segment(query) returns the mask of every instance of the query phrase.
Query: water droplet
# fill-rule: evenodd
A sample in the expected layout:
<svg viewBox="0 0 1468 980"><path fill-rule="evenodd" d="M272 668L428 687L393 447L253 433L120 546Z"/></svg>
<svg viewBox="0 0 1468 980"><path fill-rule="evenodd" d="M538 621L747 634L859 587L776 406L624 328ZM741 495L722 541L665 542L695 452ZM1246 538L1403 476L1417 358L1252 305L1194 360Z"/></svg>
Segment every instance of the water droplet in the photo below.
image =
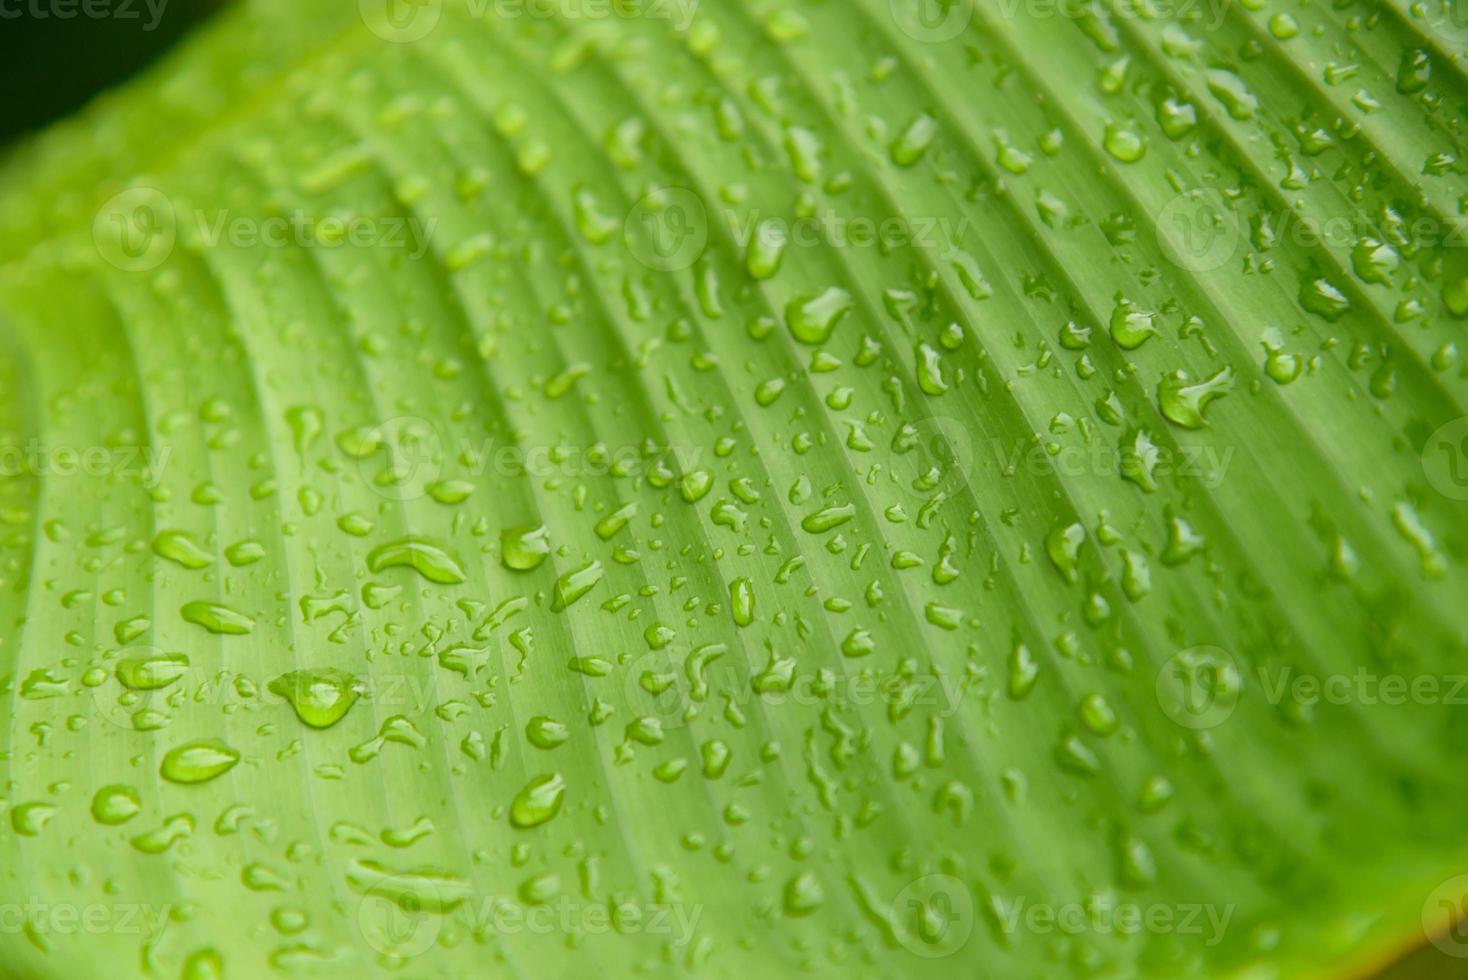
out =
<svg viewBox="0 0 1468 980"><path fill-rule="evenodd" d="M1009 692L1012 699L1023 700L1033 690L1040 673L1039 667L1028 647L1021 643L1016 642L1012 650L1010 660Z"/></svg>
<svg viewBox="0 0 1468 980"><path fill-rule="evenodd" d="M181 616L186 621L202 627L212 633L222 635L246 635L252 632L255 624L254 620L242 613L223 605L204 601L194 601L182 606Z"/></svg>
<svg viewBox="0 0 1468 980"><path fill-rule="evenodd" d="M510 528L501 532L502 561L506 568L517 571L533 571L543 563L551 551L548 529L543 526Z"/></svg>
<svg viewBox="0 0 1468 980"><path fill-rule="evenodd" d="M1420 48L1413 48L1404 52L1398 68L1397 77L1397 90L1403 94L1415 94L1425 89L1430 82L1432 69L1432 61L1428 52Z"/></svg>
<svg viewBox="0 0 1468 980"><path fill-rule="evenodd" d="M1357 275L1365 282L1390 286L1392 273L1396 271L1400 263L1400 257L1395 248L1374 238L1367 237L1360 240L1353 248L1351 255L1353 268Z"/></svg>
<svg viewBox="0 0 1468 980"><path fill-rule="evenodd" d="M1151 575L1149 563L1143 554L1130 550L1123 550L1122 590L1133 603L1139 601L1151 592Z"/></svg>
<svg viewBox="0 0 1468 980"><path fill-rule="evenodd" d="M1083 726L1093 734L1104 737L1115 733L1119 727L1119 722L1115 711L1101 694L1093 693L1082 699L1078 711Z"/></svg>
<svg viewBox="0 0 1468 980"><path fill-rule="evenodd" d="M215 557L197 544L190 535L181 531L162 531L154 538L152 549L159 557L172 561L188 570L197 570L207 567L213 563Z"/></svg>
<svg viewBox="0 0 1468 980"><path fill-rule="evenodd" d="M916 348L917 362L917 379L921 390L926 394L933 397L940 396L948 390L948 385L944 377L941 354L929 344L919 343Z"/></svg>
<svg viewBox="0 0 1468 980"><path fill-rule="evenodd" d="M461 584L466 581L466 576L457 562L442 548L418 539L407 538L381 546L368 555L368 567L375 574L397 566L410 568L429 581L445 585Z"/></svg>
<svg viewBox="0 0 1468 980"><path fill-rule="evenodd" d="M1047 536L1045 543L1046 551L1054 565L1068 583L1076 583L1078 576L1078 560L1079 550L1086 537L1084 528L1079 522L1053 529Z"/></svg>
<svg viewBox="0 0 1468 980"><path fill-rule="evenodd" d="M268 690L289 702L302 723L317 729L329 728L345 716L359 697L360 685L354 676L333 668L315 668L294 671L277 677L269 683Z"/></svg>
<svg viewBox="0 0 1468 980"><path fill-rule="evenodd" d="M560 576L555 585L555 595L552 606L554 611L563 611L592 590L604 577L605 571L601 562L596 559Z"/></svg>
<svg viewBox="0 0 1468 980"><path fill-rule="evenodd" d="M1176 141L1187 135L1197 124L1197 113L1194 105L1168 97L1157 106L1157 120L1165 135L1170 139Z"/></svg>
<svg viewBox="0 0 1468 980"><path fill-rule="evenodd" d="M801 523L802 529L809 533L816 534L825 533L847 523L855 517L856 513L855 505L850 504L829 506L806 516Z"/></svg>
<svg viewBox="0 0 1468 980"><path fill-rule="evenodd" d="M1146 146L1141 136L1131 129L1114 124L1107 124L1103 139L1104 148L1117 160L1126 163L1138 162L1145 154Z"/></svg>
<svg viewBox="0 0 1468 980"><path fill-rule="evenodd" d="M764 30L769 39L778 45L797 40L805 36L809 31L809 22L798 12L787 8L777 7L770 10L764 18Z"/></svg>
<svg viewBox="0 0 1468 980"><path fill-rule="evenodd" d="M792 878L786 883L783 894L783 907L786 915L792 917L803 917L813 913L825 902L825 893L819 881L813 873L806 871Z"/></svg>
<svg viewBox="0 0 1468 980"><path fill-rule="evenodd" d="M565 788L565 781L560 773L542 774L531 780L515 797L511 805L510 819L513 826L524 829L541 825L552 819L561 809Z"/></svg>
<svg viewBox="0 0 1468 980"><path fill-rule="evenodd" d="M569 737L569 730L566 725L546 716L535 716L526 725L526 737L531 744L540 749L553 749L566 742Z"/></svg>
<svg viewBox="0 0 1468 980"><path fill-rule="evenodd" d="M120 825L131 819L141 811L141 801L138 793L133 787L119 784L105 785L96 791L91 804L91 814L97 822L106 825Z"/></svg>
<svg viewBox="0 0 1468 980"><path fill-rule="evenodd" d="M222 980L226 977L222 956L216 949L206 948L191 953L185 962L181 974L181 980Z"/></svg>
<svg viewBox="0 0 1468 980"><path fill-rule="evenodd" d="M120 683L129 690L149 691L163 688L175 682L186 673L190 665L189 657L180 653L128 658L119 662L116 668L116 675Z"/></svg>
<svg viewBox="0 0 1468 980"><path fill-rule="evenodd" d="M870 631L864 628L858 627L852 630L841 643L841 650L844 656L851 658L858 658L868 656L876 650L876 642Z"/></svg>
<svg viewBox="0 0 1468 980"><path fill-rule="evenodd" d="M424 913L443 914L454 911L472 892L470 884L457 875L433 868L393 869L369 859L356 859L349 864L346 874L349 884L360 893L383 897L414 917Z"/></svg>
<svg viewBox="0 0 1468 980"><path fill-rule="evenodd" d="M750 275L757 280L764 281L776 275L782 262L787 241L787 236L783 227L776 220L761 221L755 229L746 251L746 267Z"/></svg>
<svg viewBox="0 0 1468 980"><path fill-rule="evenodd" d="M817 345L825 343L830 337L840 319L852 309L853 301L849 293L837 287L832 287L815 296L796 297L787 304L785 312L788 326L795 339L804 344Z"/></svg>
<svg viewBox="0 0 1468 980"><path fill-rule="evenodd" d="M240 760L240 754L221 741L210 739L197 741L176 747L166 754L160 766L160 776L172 782L182 784L195 784L209 781L232 769Z"/></svg>
<svg viewBox="0 0 1468 980"><path fill-rule="evenodd" d="M1249 91L1241 78L1232 72L1221 69L1212 69L1207 72L1207 83L1209 90L1225 107L1232 118L1242 121L1253 118L1258 108L1258 99Z"/></svg>
<svg viewBox="0 0 1468 980"><path fill-rule="evenodd" d="M1156 314L1139 310L1127 300L1120 300L1113 311L1110 322L1110 333L1117 345L1126 350L1135 350L1151 337L1158 335L1158 331L1155 325Z"/></svg>
<svg viewBox="0 0 1468 980"><path fill-rule="evenodd" d="M1124 478L1134 483L1148 493L1154 493L1158 487L1153 473L1161 460L1161 453L1153 440L1145 430L1139 428L1131 431L1123 437L1119 445L1120 453L1119 471Z"/></svg>
<svg viewBox="0 0 1468 980"><path fill-rule="evenodd" d="M456 480L444 480L431 483L425 489L429 496L438 503L448 506L456 505L465 501L471 496L476 488L474 484L468 481Z"/></svg>
<svg viewBox="0 0 1468 980"><path fill-rule="evenodd" d="M17 805L11 811L11 823L15 832L24 836L37 836L58 812L58 807L52 804L40 802L32 802Z"/></svg>
<svg viewBox="0 0 1468 980"><path fill-rule="evenodd" d="M1269 21L1269 28L1272 35L1276 38L1282 40L1288 40L1298 35L1299 29L1297 21L1288 13L1281 12L1273 15Z"/></svg>
<svg viewBox="0 0 1468 980"><path fill-rule="evenodd" d="M746 577L741 577L732 581L730 585L731 601L731 611L735 624L741 627L750 626L754 620L755 595L752 581Z"/></svg>
<svg viewBox="0 0 1468 980"><path fill-rule="evenodd" d="M1296 380L1303 371L1304 363L1300 356L1286 352L1283 348L1283 341L1277 330L1270 329L1261 342L1266 350L1265 373L1278 384L1287 385Z"/></svg>
<svg viewBox="0 0 1468 980"><path fill-rule="evenodd" d="M1351 309L1350 299L1336 286L1325 278L1315 278L1302 281L1299 293L1299 303L1306 310L1320 316L1329 322L1336 322Z"/></svg>
<svg viewBox="0 0 1468 980"><path fill-rule="evenodd" d="M1203 428L1207 424L1204 414L1207 404L1231 391L1233 383L1232 368L1224 367L1209 378L1192 384L1186 371L1175 371L1163 379L1159 386L1158 395L1160 408L1165 417L1180 426L1191 429Z"/></svg>
<svg viewBox="0 0 1468 980"><path fill-rule="evenodd" d="M1155 860L1148 846L1138 838L1128 835L1120 841L1120 873L1123 884L1132 888L1145 888L1155 883L1157 876Z"/></svg>
<svg viewBox="0 0 1468 980"><path fill-rule="evenodd" d="M923 113L914 118L892 144L890 151L893 162L902 167L912 167L922 158L938 132L938 122L930 115Z"/></svg>

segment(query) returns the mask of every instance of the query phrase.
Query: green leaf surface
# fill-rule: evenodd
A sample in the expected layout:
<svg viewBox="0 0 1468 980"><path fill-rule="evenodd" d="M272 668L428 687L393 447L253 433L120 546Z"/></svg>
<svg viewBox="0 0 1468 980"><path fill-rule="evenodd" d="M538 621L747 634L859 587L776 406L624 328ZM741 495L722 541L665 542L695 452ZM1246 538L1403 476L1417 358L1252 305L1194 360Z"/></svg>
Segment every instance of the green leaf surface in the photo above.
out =
<svg viewBox="0 0 1468 980"><path fill-rule="evenodd" d="M231 10L151 73L10 156L0 168L0 667L5 696L0 971L9 976L722 976L1289 977L1362 975L1431 938L1451 954L1467 846L1461 820L1468 636L1468 378L1460 351L1468 301L1465 28L1451 3L906 3L374 3L256 0Z"/></svg>

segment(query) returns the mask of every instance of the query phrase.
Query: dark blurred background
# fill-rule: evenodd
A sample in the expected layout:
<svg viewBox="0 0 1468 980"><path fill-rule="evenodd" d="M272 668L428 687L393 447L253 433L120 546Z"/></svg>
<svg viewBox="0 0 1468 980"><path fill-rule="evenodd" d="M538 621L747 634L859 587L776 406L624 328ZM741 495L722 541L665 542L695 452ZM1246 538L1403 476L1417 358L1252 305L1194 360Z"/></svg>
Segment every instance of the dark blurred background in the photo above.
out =
<svg viewBox="0 0 1468 980"><path fill-rule="evenodd" d="M0 0L0 147L78 109L94 95L137 73L216 9L224 5L225 0Z"/></svg>

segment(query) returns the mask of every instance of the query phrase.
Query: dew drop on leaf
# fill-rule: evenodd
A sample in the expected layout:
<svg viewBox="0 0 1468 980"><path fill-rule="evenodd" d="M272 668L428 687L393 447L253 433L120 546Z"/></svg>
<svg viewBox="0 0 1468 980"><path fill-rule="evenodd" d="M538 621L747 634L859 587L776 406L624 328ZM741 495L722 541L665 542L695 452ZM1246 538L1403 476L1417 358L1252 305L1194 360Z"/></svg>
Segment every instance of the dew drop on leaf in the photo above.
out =
<svg viewBox="0 0 1468 980"><path fill-rule="evenodd" d="M240 760L240 754L220 740L208 739L185 744L170 750L164 757L160 765L160 776L172 782L182 784L196 784L213 780L233 768Z"/></svg>
<svg viewBox="0 0 1468 980"><path fill-rule="evenodd" d="M513 799L510 810L510 818L513 826L523 829L532 828L543 824L555 817L561 808L566 786L563 776L559 773L539 775L531 780Z"/></svg>

